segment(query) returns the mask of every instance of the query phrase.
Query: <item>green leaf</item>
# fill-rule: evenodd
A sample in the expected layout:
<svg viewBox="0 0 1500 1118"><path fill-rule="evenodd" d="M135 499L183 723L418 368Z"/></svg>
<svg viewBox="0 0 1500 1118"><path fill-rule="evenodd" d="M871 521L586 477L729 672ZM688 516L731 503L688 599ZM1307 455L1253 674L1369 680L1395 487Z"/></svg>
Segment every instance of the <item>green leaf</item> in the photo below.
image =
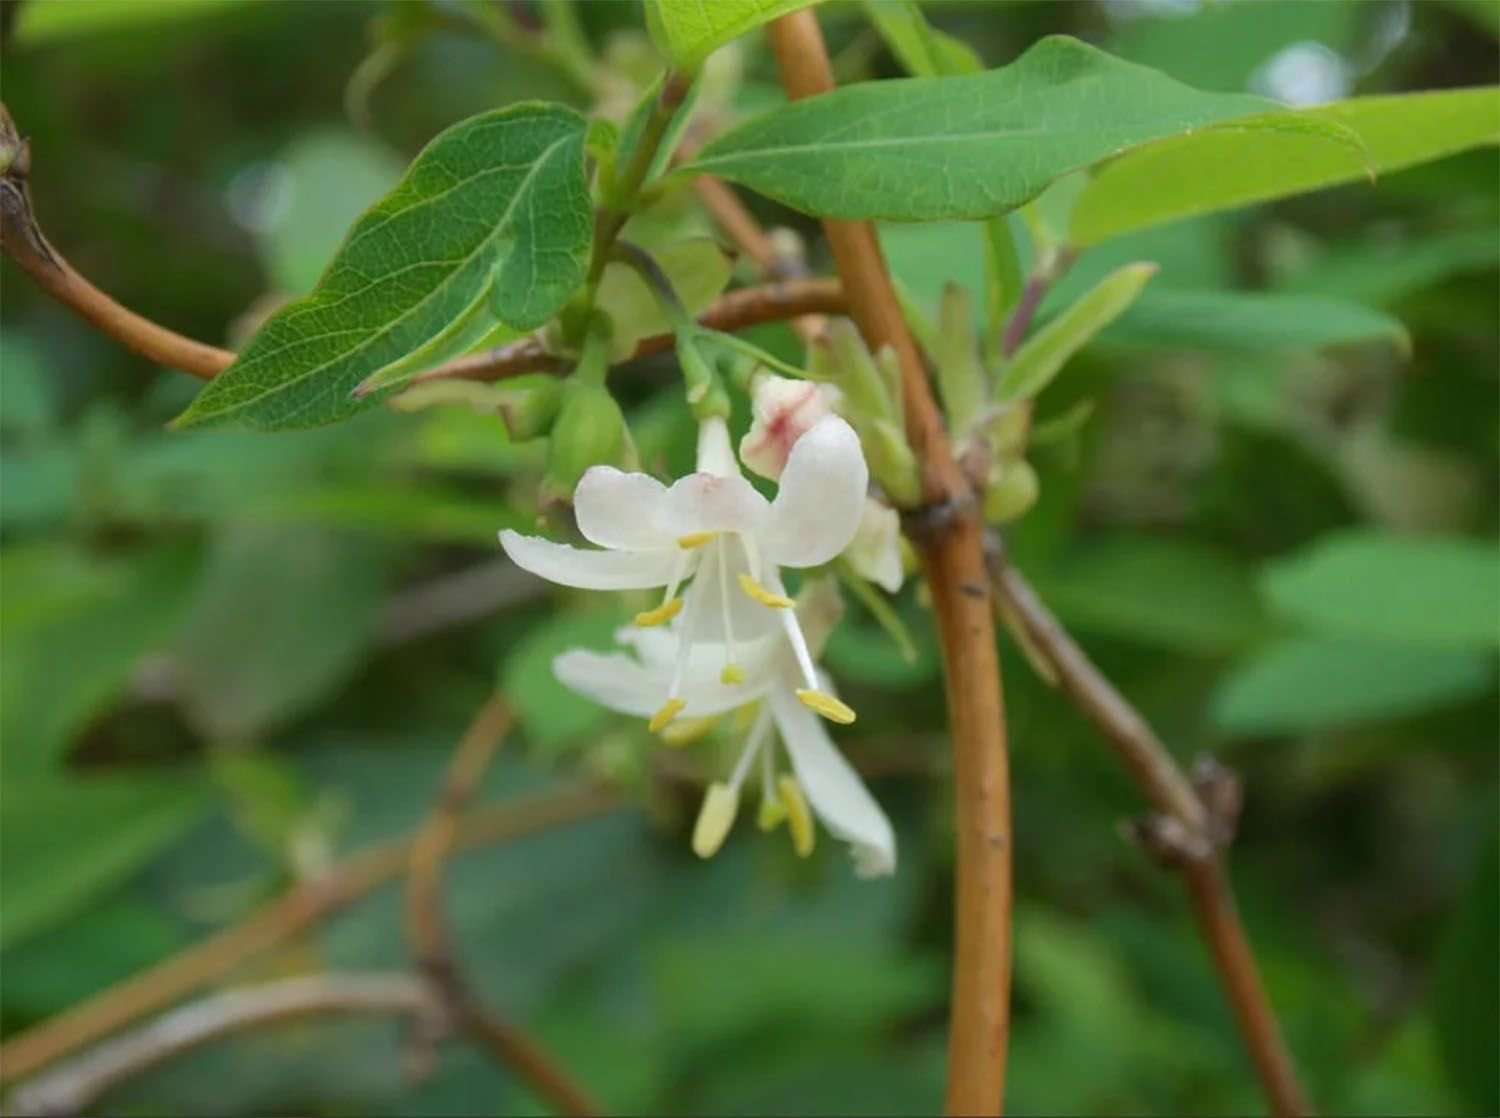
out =
<svg viewBox="0 0 1500 1118"><path fill-rule="evenodd" d="M5 881L5 904L0 907L0 946L39 932L82 906L88 900L132 874L189 828L208 806L204 784L152 775L76 781L47 777L7 777L0 785L0 877Z"/></svg>
<svg viewBox="0 0 1500 1118"><path fill-rule="evenodd" d="M1401 537L1358 531L1323 537L1310 548L1271 564L1264 573L1263 589L1278 611L1310 628L1330 634L1387 639L1409 643L1485 648L1500 642L1500 554L1492 543L1464 538Z"/></svg>
<svg viewBox="0 0 1500 1118"><path fill-rule="evenodd" d="M1500 938L1500 840L1492 816L1481 837L1481 847L1462 898L1443 935L1434 966L1432 999L1439 1054L1453 1084L1475 1114L1500 1113L1500 1067L1494 1057L1500 1045L1496 1022L1500 1022L1500 970L1496 945Z"/></svg>
<svg viewBox="0 0 1500 1118"><path fill-rule="evenodd" d="M246 5L248 0L134 0L126 4L117 0L52 0L28 5L21 14L17 31L18 39L30 46L99 33L126 32L152 34L152 25L215 15Z"/></svg>
<svg viewBox="0 0 1500 1118"><path fill-rule="evenodd" d="M1437 235L1405 237L1393 241L1388 234L1354 241L1341 241L1322 257L1281 280L1276 287L1282 292L1311 293L1335 296L1374 306L1388 306L1447 280L1452 276L1493 269L1500 265L1500 238L1493 237L1491 228L1471 228Z"/></svg>
<svg viewBox="0 0 1500 1118"><path fill-rule="evenodd" d="M1125 154L1099 170L1075 205L1069 236L1075 244L1086 245L1157 223L1288 196L1396 170L1497 141L1500 136L1500 93L1494 87L1352 99L1321 107L1251 119L1207 131L1165 139ZM1359 146L1334 141L1353 132Z"/></svg>
<svg viewBox="0 0 1500 1118"><path fill-rule="evenodd" d="M1219 729L1234 735L1291 734L1366 723L1371 721L1420 713L1482 694L1493 684L1493 658L1461 649L1428 648L1345 639L1305 637L1277 643L1239 665L1222 683L1214 699L1213 718Z"/></svg>
<svg viewBox="0 0 1500 1118"><path fill-rule="evenodd" d="M818 0L670 0L645 0L646 22L652 38L674 66L691 72L712 52L735 38L776 18L809 6Z"/></svg>
<svg viewBox="0 0 1500 1118"><path fill-rule="evenodd" d="M265 429L312 426L341 419L365 405L348 394L367 377L428 345L487 298L487 310L506 325L522 331L542 324L564 304L583 277L591 236L590 209L583 165L584 120L562 106L528 103L472 117L444 131L420 153L399 185L357 222L314 292L274 313L227 368L175 422L179 426L231 418Z"/></svg>
<svg viewBox="0 0 1500 1118"><path fill-rule="evenodd" d="M1025 342L1000 371L998 393L1004 399L1032 399L1045 388L1069 360L1101 331L1131 306L1158 269L1154 263L1134 263L1114 271Z"/></svg>
<svg viewBox="0 0 1500 1118"><path fill-rule="evenodd" d="M609 314L614 328L610 344L612 361L621 361L630 356L641 338L672 329L650 289L634 268L622 262L612 262L606 266L596 299L597 306ZM711 303L730 281L732 266L731 258L715 240L706 236L678 241L650 250L652 255L667 277L679 298L690 314L696 315Z"/></svg>
<svg viewBox="0 0 1500 1118"><path fill-rule="evenodd" d="M501 668L501 689L513 706L520 724L532 744L554 751L574 741L599 732L612 717L605 708L577 696L556 679L551 662L565 650L578 647L616 651L613 635L622 620L618 614L605 612L559 614L530 629L525 638L508 654Z"/></svg>
<svg viewBox="0 0 1500 1118"><path fill-rule="evenodd" d="M1161 347L1176 347L1235 352L1276 352L1380 341L1389 341L1405 353L1411 345L1404 324L1388 314L1344 300L1313 295L1228 291L1196 291L1155 289L1144 294L1102 334L1107 341Z"/></svg>
<svg viewBox="0 0 1500 1118"><path fill-rule="evenodd" d="M1044 597L1066 623L1086 631L1122 637L1161 647L1208 653L1238 650L1264 636L1269 626L1247 571L1232 557L1192 541L1119 535L1091 540L1037 582Z"/></svg>
<svg viewBox="0 0 1500 1118"><path fill-rule="evenodd" d="M748 121L704 147L688 169L730 179L798 209L821 216L857 219L930 220L988 217L1008 211L1035 197L1054 179L1136 145L1230 119L1274 112L1275 104L1249 95L1204 93L1065 37L1046 37L1009 66L979 74L863 83L783 106Z"/></svg>
<svg viewBox="0 0 1500 1118"><path fill-rule="evenodd" d="M252 523L235 525L217 542L183 628L172 644L172 655L181 698L194 724L214 742L248 742L311 706L349 675L373 634L385 586L386 554L366 537L334 534L314 526L280 527Z"/></svg>
<svg viewBox="0 0 1500 1118"><path fill-rule="evenodd" d="M124 690L139 659L165 640L182 613L191 584L190 555L172 548L119 559L94 558L55 544L8 550L0 566L5 591L0 600L0 764L7 774L45 771L57 763L72 738Z"/></svg>
<svg viewBox="0 0 1500 1118"><path fill-rule="evenodd" d="M930 27L914 0L865 0L864 8L872 23L892 53L909 74L920 77L935 77L947 74L974 73L984 70L983 63L973 49L962 41Z"/></svg>

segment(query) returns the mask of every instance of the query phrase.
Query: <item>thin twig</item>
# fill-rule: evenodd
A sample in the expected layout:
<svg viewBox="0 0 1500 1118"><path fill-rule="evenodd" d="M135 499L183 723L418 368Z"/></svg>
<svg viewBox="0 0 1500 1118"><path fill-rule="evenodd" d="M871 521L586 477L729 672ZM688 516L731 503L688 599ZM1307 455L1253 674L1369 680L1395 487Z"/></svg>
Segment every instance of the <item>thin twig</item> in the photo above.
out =
<svg viewBox="0 0 1500 1118"><path fill-rule="evenodd" d="M930 507L945 510L918 541L942 644L954 754L954 780L957 803L957 863L955 907L955 959L952 990L946 1107L950 1114L996 1114L1001 1108L1008 1037L1012 907L1010 805L1004 717L993 615L974 497L954 455L916 346L907 327L873 228L868 223L827 220L822 223L855 320L872 351L891 346L900 361L908 438L923 469L923 494ZM805 10L777 19L769 28L784 87L792 98L812 96L834 87L827 53L815 16Z"/></svg>
<svg viewBox="0 0 1500 1118"><path fill-rule="evenodd" d="M46 239L36 219L29 195L27 180L30 169L30 143L20 137L6 107L0 103L0 246L42 289L104 333L149 360L208 380L233 361L233 353L189 339L128 310L82 277Z"/></svg>
<svg viewBox="0 0 1500 1118"><path fill-rule="evenodd" d="M236 924L44 1021L0 1046L0 1085L20 1079L144 1016L159 1011L225 975L251 957L278 946L406 871L413 840L402 838L383 843L341 861L316 880L301 884ZM593 786L578 785L478 807L464 817L458 839L459 848L470 849L507 841L616 810L625 805L616 794Z"/></svg>
<svg viewBox="0 0 1500 1118"><path fill-rule="evenodd" d="M465 976L448 935L442 911L442 888L446 862L458 835L462 811L474 795L513 720L510 710L498 695L484 705L462 737L445 774L438 800L411 845L406 895L406 930L416 964L445 1012L457 1026L562 1113L570 1115L594 1115L599 1109L547 1053L511 1022L482 1003Z"/></svg>
<svg viewBox="0 0 1500 1118"><path fill-rule="evenodd" d="M705 327L724 332L734 332L765 323L820 313L842 313L848 308L839 282L829 279L807 279L773 283L734 290L719 297L696 320ZM445 379L492 381L533 372L562 372L571 367L567 359L548 352L539 339L530 337L458 358L417 375L413 384ZM633 360L672 350L675 343L675 334L670 332L643 338L629 359Z"/></svg>
<svg viewBox="0 0 1500 1118"><path fill-rule="evenodd" d="M75 1115L95 1106L99 1100L122 1084L199 1047L234 1033L324 1015L426 1016L437 1009L426 987L414 975L397 974L316 974L274 981L259 986L222 992L171 1011L131 1031L116 1036L19 1087L7 1101L7 1113L30 1115Z"/></svg>
<svg viewBox="0 0 1500 1118"><path fill-rule="evenodd" d="M1234 902L1221 851L1233 824L1217 816L1150 726L1093 663L1036 594L1022 574L1009 563L997 535L987 541L991 577L996 598L1021 625L1033 649L1049 663L1060 689L1099 730L1159 814L1145 831L1167 847L1154 852L1183 875L1197 919L1249 1055L1274 1114L1281 1116L1308 1115L1312 1112L1271 1007Z"/></svg>

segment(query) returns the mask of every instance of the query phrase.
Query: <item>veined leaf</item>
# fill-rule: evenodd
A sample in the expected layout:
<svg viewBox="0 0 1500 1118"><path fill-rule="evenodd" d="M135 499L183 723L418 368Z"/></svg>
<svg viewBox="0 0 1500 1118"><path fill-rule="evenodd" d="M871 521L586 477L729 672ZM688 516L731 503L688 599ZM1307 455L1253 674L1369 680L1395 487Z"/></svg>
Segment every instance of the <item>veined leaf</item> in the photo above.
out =
<svg viewBox="0 0 1500 1118"><path fill-rule="evenodd" d="M929 27L915 0L865 0L864 7L878 33L905 70L913 76L932 77L950 74L981 72L984 68L981 60L967 43Z"/></svg>
<svg viewBox="0 0 1500 1118"><path fill-rule="evenodd" d="M1265 573L1262 587L1279 612L1321 632L1387 639L1409 643L1485 648L1500 642L1500 554L1492 544L1477 539L1404 537L1368 532L1351 532L1321 539L1312 548L1272 564Z"/></svg>
<svg viewBox="0 0 1500 1118"><path fill-rule="evenodd" d="M929 220L989 218L1033 199L1055 178L1146 142L1234 119L1273 113L1277 104L1251 95L1202 93L1144 67L1122 61L1068 37L1055 36L1042 40L1011 65L979 74L862 83L781 107L748 121L704 147L688 170L728 178L801 210L818 215L854 219ZM1329 135L1343 135L1336 125L1327 125Z"/></svg>
<svg viewBox="0 0 1500 1118"><path fill-rule="evenodd" d="M1402 323L1388 314L1344 300L1319 296L1235 291L1153 290L1144 294L1110 326L1103 336L1110 341L1164 347L1176 347L1235 352L1277 352L1384 340L1409 349L1409 338Z"/></svg>
<svg viewBox="0 0 1500 1118"><path fill-rule="evenodd" d="M811 5L818 0L645 0L646 22L652 38L675 66L690 70L696 68L711 52L735 38L773 19Z"/></svg>
<svg viewBox="0 0 1500 1118"><path fill-rule="evenodd" d="M205 389L175 424L179 426L231 418L266 429L313 426L343 418L364 406L349 394L364 379L432 343L483 302L497 320L520 331L538 326L559 309L582 279L591 236L590 208L583 166L584 120L562 106L528 103L470 118L443 132L420 153L399 185L356 223L316 290L275 313L245 347L236 361Z"/></svg>
<svg viewBox="0 0 1500 1118"><path fill-rule="evenodd" d="M1164 139L1129 152L1105 166L1094 177L1074 207L1069 237L1077 245L1088 245L1142 227L1195 215L1274 199L1389 172L1497 141L1500 136L1500 89L1486 88L1358 98L1310 109L1243 120L1223 128ZM1328 142L1327 126L1354 133L1361 146Z"/></svg>
<svg viewBox="0 0 1500 1118"><path fill-rule="evenodd" d="M1006 399L1032 399L1047 386L1070 358L1131 305L1157 270L1156 264L1135 262L1114 271L1024 343L1000 372L999 395Z"/></svg>

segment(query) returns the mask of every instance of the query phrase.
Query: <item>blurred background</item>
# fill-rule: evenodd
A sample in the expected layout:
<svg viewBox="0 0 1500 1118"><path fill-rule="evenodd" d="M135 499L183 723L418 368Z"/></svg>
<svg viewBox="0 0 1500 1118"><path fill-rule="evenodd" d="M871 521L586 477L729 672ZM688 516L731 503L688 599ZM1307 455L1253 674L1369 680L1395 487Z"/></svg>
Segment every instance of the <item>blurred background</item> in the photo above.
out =
<svg viewBox="0 0 1500 1118"><path fill-rule="evenodd" d="M686 843L699 795L691 753L663 768L640 727L568 696L548 672L561 647L606 644L627 604L563 596L507 568L494 532L534 524L541 448L509 443L498 420L455 407L379 411L330 429L291 434L163 430L199 384L136 358L53 304L6 261L0 333L0 1024L8 1038L237 921L348 855L410 832L427 811L453 742L498 679L519 718L484 792L493 801L597 778L623 790L619 807L454 859L446 907L479 989L532 1030L614 1112L929 1113L941 1097L951 918L951 792L937 654L914 586L897 602L918 643L909 659L854 605L827 658L862 718L842 739L898 825L903 865L893 880L859 883L831 841L805 863L743 823L717 858L700 864ZM1210 750L1244 775L1247 800L1232 873L1269 989L1313 1097L1327 1114L1497 1113L1497 911L1497 165L1485 151L1269 207L1175 224L1110 243L1080 259L1063 296L1130 258L1162 264L1145 298L1063 375L1041 419L1093 402L1087 423L1040 458L1042 503L1007 535L1017 563L1182 759ZM3 98L33 147L32 192L42 227L79 270L133 309L197 338L233 346L281 299L309 290L347 227L437 130L478 110L535 97L624 114L656 69L636 4L264 3L245 0L5 2ZM1016 1004L1008 1105L1014 1113L1251 1113L1263 1107L1176 882L1118 836L1142 802L1092 731L1003 638L1016 808ZM1205 88L1256 91L1293 102L1495 82L1500 9L1492 2L1082 1L924 4L934 22L1001 66L1045 33L1066 32ZM422 1077L410 1076L395 1022L308 1021L244 1034L173 1062L108 1096L112 1114L441 1114L538 1112L540 1102L460 1040ZM398 890L388 883L286 944L248 959L210 989L325 969L404 967ZM884 229L897 278L929 307L946 281L981 284L980 239L962 225ZM616 375L645 462L682 470L693 438L671 365L642 363ZM843 82L901 72L860 5L835 1L818 9ZM716 59L714 97L725 120L776 101L774 64L755 36ZM640 221L641 240L711 229L686 190ZM814 224L752 198L758 217L804 232L815 269L827 266ZM544 17L569 48L537 52L526 35ZM778 326L756 340L797 360L794 335Z"/></svg>

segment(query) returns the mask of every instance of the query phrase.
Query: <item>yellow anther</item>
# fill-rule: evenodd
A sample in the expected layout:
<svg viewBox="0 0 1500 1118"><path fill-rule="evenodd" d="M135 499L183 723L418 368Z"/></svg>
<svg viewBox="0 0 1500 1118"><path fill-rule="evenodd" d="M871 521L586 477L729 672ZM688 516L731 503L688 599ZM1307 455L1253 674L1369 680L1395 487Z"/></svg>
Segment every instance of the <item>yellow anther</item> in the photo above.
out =
<svg viewBox="0 0 1500 1118"><path fill-rule="evenodd" d="M782 775L777 782L780 802L786 814L796 853L803 858L810 856L815 844L815 829L813 819L806 800L798 781L790 775Z"/></svg>
<svg viewBox="0 0 1500 1118"><path fill-rule="evenodd" d="M677 543L680 548L687 549L695 549L705 545L715 538L718 532L710 531L701 531L682 535L677 538Z"/></svg>
<svg viewBox="0 0 1500 1118"><path fill-rule="evenodd" d="M758 810L757 821L759 829L765 832L770 832L787 819L787 810L780 800L767 795L761 799Z"/></svg>
<svg viewBox="0 0 1500 1118"><path fill-rule="evenodd" d="M684 747L701 739L711 731L718 721L718 716L705 716L675 720L660 730L660 737L664 744L674 747Z"/></svg>
<svg viewBox="0 0 1500 1118"><path fill-rule="evenodd" d="M738 792L723 783L716 782L710 785L705 795L692 835L692 849L700 858L709 858L720 849L736 817L738 806Z"/></svg>
<svg viewBox="0 0 1500 1118"><path fill-rule="evenodd" d="M837 698L822 691L810 689L798 689L796 693L797 698L807 707L830 721L842 724L849 724L855 722L856 714L854 710Z"/></svg>
<svg viewBox="0 0 1500 1118"><path fill-rule="evenodd" d="M730 663L725 665L720 674L721 682L727 685L735 685L744 684L746 677L743 668L736 664Z"/></svg>
<svg viewBox="0 0 1500 1118"><path fill-rule="evenodd" d="M639 627L652 627L665 623L677 615L683 608L683 599L679 597L673 597L654 609L638 613L634 616L634 624Z"/></svg>
<svg viewBox="0 0 1500 1118"><path fill-rule="evenodd" d="M684 700L675 697L668 699L658 711L652 717L649 724L650 731L654 733L659 732L672 721L675 717L686 705Z"/></svg>
<svg viewBox="0 0 1500 1118"><path fill-rule="evenodd" d="M746 572L740 572L738 576L739 585L745 594L758 603L773 608L791 608L794 604L792 600L784 595L774 593L757 582Z"/></svg>

